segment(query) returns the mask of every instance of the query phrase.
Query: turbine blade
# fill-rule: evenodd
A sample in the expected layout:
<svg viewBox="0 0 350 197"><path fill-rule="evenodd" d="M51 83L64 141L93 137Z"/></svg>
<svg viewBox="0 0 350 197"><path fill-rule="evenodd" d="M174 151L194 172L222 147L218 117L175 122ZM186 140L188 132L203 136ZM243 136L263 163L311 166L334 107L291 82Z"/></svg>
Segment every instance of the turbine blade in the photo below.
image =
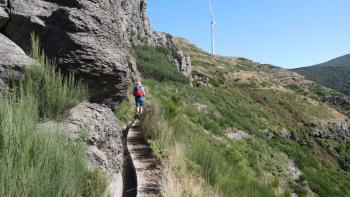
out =
<svg viewBox="0 0 350 197"><path fill-rule="evenodd" d="M215 23L215 18L212 6L211 0L209 0L209 6L211 17L213 22Z"/></svg>

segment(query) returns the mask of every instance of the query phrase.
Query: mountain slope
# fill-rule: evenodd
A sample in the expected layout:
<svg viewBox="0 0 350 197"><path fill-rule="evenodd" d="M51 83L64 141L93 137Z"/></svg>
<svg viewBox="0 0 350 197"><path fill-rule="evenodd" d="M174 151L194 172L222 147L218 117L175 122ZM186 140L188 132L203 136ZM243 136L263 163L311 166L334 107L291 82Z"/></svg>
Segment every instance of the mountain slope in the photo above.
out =
<svg viewBox="0 0 350 197"><path fill-rule="evenodd" d="M345 97L338 93L307 80L302 76L284 69L269 65L262 65L243 58L234 58L209 55L183 39L177 39L183 50L191 56L193 75L192 88L178 74L171 75L162 71L172 65L165 64L167 57L163 50L147 46L137 47L135 54L138 66L145 68L152 65L152 73L142 72L147 91L147 111L141 122L145 133L154 152L163 163L163 196L288 196L293 193L302 196L316 194L323 196L337 195L346 196L350 194L349 164L350 160L350 132L348 119L349 103L338 104L326 99L330 96L334 99Z"/></svg>
<svg viewBox="0 0 350 197"><path fill-rule="evenodd" d="M350 95L350 54L349 54L334 59L324 63L308 67L298 68L292 70L309 78L309 79L328 87L334 89L347 95Z"/></svg>

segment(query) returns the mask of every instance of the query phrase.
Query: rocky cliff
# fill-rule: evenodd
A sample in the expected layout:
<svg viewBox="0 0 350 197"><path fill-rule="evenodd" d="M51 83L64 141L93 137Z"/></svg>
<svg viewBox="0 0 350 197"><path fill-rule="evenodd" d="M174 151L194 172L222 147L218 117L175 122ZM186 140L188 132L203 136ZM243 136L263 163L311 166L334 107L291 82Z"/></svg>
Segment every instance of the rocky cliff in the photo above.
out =
<svg viewBox="0 0 350 197"><path fill-rule="evenodd" d="M151 29L149 20L146 13L146 0L134 0L130 1L124 0L19 0L0 0L0 32L15 43L27 53L30 45L30 34L33 32L39 36L43 47L48 56L56 59L57 64L64 73L73 72L88 84L91 100L106 103L111 106L125 97L130 82L139 78L135 61L130 52L133 45L146 44L165 47L173 51L171 59L184 74L190 76L191 68L189 57L184 54L174 38L170 35L162 33L154 33ZM1 46L5 51L7 46Z"/></svg>

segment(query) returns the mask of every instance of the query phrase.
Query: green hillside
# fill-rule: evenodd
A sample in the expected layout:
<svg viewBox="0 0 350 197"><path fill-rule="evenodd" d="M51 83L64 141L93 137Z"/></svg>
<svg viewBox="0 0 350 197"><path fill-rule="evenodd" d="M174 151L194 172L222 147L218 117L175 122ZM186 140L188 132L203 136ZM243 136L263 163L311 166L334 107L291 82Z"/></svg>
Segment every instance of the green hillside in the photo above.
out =
<svg viewBox="0 0 350 197"><path fill-rule="evenodd" d="M309 79L328 87L334 89L347 95L350 95L350 55L346 55L341 57L340 57L321 64L316 65L308 67L293 69L293 71L297 72L309 78Z"/></svg>
<svg viewBox="0 0 350 197"><path fill-rule="evenodd" d="M333 106L320 102L324 95L342 96L333 91L317 85L292 72L269 65L261 65L243 58L230 58L209 55L183 39L178 39L184 50L191 55L194 79L191 86L181 75L165 72L172 68L163 49L156 49L146 46L136 47L135 54L141 71L150 66L153 72L142 72L147 93L146 113L142 119L142 125L152 149L162 162L163 170L162 189L165 196L289 196L294 193L303 196L314 194L322 196L350 196L350 139L338 136L325 138L313 136L312 129L318 125L339 122L347 123L348 117L338 112L335 107L347 113L350 106ZM120 110L124 112L128 105L122 104Z"/></svg>

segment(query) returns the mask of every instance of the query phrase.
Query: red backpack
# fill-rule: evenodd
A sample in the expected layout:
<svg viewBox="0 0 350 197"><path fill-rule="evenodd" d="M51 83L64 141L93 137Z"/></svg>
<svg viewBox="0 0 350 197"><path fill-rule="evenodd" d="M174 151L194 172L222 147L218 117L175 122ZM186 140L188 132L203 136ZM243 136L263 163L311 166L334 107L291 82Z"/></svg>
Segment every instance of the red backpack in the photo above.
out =
<svg viewBox="0 0 350 197"><path fill-rule="evenodd" d="M142 88L137 88L136 95L137 97L141 97L144 96L144 92L143 92Z"/></svg>

